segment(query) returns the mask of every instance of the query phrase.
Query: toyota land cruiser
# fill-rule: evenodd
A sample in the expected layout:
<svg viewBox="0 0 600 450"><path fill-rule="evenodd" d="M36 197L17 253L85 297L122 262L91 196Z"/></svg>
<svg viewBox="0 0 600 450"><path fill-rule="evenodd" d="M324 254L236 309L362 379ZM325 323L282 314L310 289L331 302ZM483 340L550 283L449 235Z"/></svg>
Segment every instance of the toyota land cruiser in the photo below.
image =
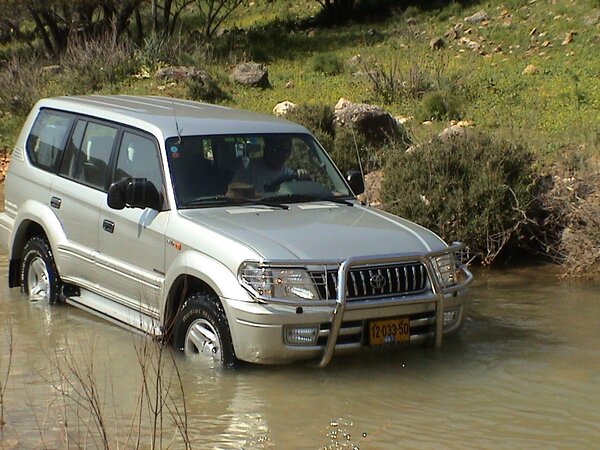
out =
<svg viewBox="0 0 600 450"><path fill-rule="evenodd" d="M358 202L355 197L364 190L362 175L358 171L342 176L322 147L304 127L281 119L223 107L161 97L93 96L46 98L37 103L26 120L13 152L5 184L5 211L0 214L0 241L9 252L9 286L21 288L31 301L67 302L121 325L164 338L191 357L226 366L240 360L267 364L314 358L320 366L326 366L334 354L365 347L412 343L441 344L443 336L459 329L465 318L467 306L466 288L473 277L460 261L461 244L448 245L433 233L413 223Z"/></svg>

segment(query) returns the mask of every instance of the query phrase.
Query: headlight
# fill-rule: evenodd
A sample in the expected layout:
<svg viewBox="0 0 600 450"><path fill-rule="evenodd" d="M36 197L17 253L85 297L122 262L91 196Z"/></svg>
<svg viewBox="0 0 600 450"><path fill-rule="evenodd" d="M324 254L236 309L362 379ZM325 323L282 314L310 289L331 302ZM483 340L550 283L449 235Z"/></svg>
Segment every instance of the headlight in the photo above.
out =
<svg viewBox="0 0 600 450"><path fill-rule="evenodd" d="M305 269L295 268L282 268L263 266L256 263L244 263L240 270L240 277L243 284L253 292L260 296L274 298L294 300L294 299L309 300L318 300L319 296L311 277Z"/></svg>
<svg viewBox="0 0 600 450"><path fill-rule="evenodd" d="M442 287L449 287L455 285L461 281L462 271L457 266L455 258L453 253L448 253L440 256L432 257L432 262L438 279Z"/></svg>

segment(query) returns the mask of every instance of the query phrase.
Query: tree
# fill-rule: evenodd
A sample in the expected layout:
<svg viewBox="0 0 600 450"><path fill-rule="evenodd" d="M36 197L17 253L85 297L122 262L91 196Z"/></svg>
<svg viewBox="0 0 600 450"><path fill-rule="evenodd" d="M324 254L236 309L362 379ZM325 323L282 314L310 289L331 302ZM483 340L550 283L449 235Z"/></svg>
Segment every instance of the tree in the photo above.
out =
<svg viewBox="0 0 600 450"><path fill-rule="evenodd" d="M342 23L347 20L351 17L354 9L355 0L314 0L321 5L328 21L328 22L337 24Z"/></svg>
<svg viewBox="0 0 600 450"><path fill-rule="evenodd" d="M32 19L35 25L35 33L43 42L47 52L52 55L58 55L66 49L70 36L77 35L87 39L112 31L116 39L127 30L131 16L135 13L143 0L47 0L43 1L35 0L2 0L0 4L4 11L12 11L26 14Z"/></svg>
<svg viewBox="0 0 600 450"><path fill-rule="evenodd" d="M246 2L246 0L196 0L196 4L203 24L202 35L207 41L212 38L225 19L229 17L233 11Z"/></svg>

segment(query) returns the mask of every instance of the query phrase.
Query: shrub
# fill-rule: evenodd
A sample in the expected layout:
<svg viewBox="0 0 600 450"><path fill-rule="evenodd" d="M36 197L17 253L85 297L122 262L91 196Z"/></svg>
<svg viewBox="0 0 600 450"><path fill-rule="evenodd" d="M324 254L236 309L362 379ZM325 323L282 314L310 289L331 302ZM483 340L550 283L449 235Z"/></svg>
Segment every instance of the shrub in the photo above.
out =
<svg viewBox="0 0 600 450"><path fill-rule="evenodd" d="M344 63L337 55L331 54L318 54L313 57L312 63L312 67L315 72L319 72L328 75L335 75L339 74L343 71L344 67Z"/></svg>
<svg viewBox="0 0 600 450"><path fill-rule="evenodd" d="M39 65L32 61L27 61L14 58L7 63L5 67L0 73L0 101L0 110L9 112L18 116L23 116L27 114L40 96L41 88L44 82L44 77Z"/></svg>
<svg viewBox="0 0 600 450"><path fill-rule="evenodd" d="M106 35L93 40L70 39L69 44L60 62L67 73L71 73L74 79L71 85L75 93L87 93L98 90L106 84L115 84L134 74L141 67L131 47L125 43L115 43L113 36Z"/></svg>
<svg viewBox="0 0 600 450"><path fill-rule="evenodd" d="M384 102L389 104L406 98L411 99L419 98L434 88L434 80L441 75L434 72L437 68L430 69L423 64L414 61L403 71L395 59L388 68L382 66L377 63L371 64L365 62L363 65L369 81L372 92Z"/></svg>
<svg viewBox="0 0 600 450"><path fill-rule="evenodd" d="M600 171L588 166L589 160L577 150L564 160L553 167L553 175L548 175L542 179L545 189L541 189L541 232L538 238L543 244L548 255L563 266L563 276L592 277L600 275Z"/></svg>
<svg viewBox="0 0 600 450"><path fill-rule="evenodd" d="M388 156L381 196L386 209L393 213L403 216L435 231L447 242L458 240L467 244L471 252L480 258L484 264L491 264L507 244L515 242L527 223L534 199L533 184L533 154L520 144L488 136L480 132L473 131L444 141L437 138L409 152L401 151Z"/></svg>
<svg viewBox="0 0 600 450"><path fill-rule="evenodd" d="M457 97L453 93L437 91L426 94L423 98L420 109L417 115L419 120L452 120L460 118L460 103Z"/></svg>
<svg viewBox="0 0 600 450"><path fill-rule="evenodd" d="M285 118L298 123L304 126L316 135L319 132L327 134L333 138L335 133L334 126L334 114L333 110L330 106L321 104L302 104L297 106L289 112Z"/></svg>
<svg viewBox="0 0 600 450"><path fill-rule="evenodd" d="M209 102L213 103L229 99L229 95L218 86L216 82L207 77L203 79L196 79L188 80L186 83L188 91L188 96L193 100Z"/></svg>
<svg viewBox="0 0 600 450"><path fill-rule="evenodd" d="M144 39L143 45L135 51L135 56L140 65L151 68L155 68L161 64L172 65L177 65L179 62L179 58L181 51L180 46L176 40L164 37L163 35L153 34L149 37Z"/></svg>

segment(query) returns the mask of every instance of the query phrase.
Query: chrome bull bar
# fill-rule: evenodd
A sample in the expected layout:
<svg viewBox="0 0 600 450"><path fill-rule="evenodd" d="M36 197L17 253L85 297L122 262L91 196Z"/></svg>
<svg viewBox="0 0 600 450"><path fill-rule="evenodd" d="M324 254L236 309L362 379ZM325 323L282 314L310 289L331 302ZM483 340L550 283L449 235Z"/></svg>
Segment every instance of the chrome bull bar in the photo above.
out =
<svg viewBox="0 0 600 450"><path fill-rule="evenodd" d="M457 269L461 271L465 277L461 282L449 287L442 286L434 267L433 258L462 251L465 244L454 243L451 247L442 251L423 254L398 257L398 255L387 255L365 258L355 257L345 260L340 266L337 274L338 284L336 303L332 313L330 332L321 359L316 366L323 368L330 362L334 352L337 340L342 323L347 302L346 293L346 286L348 274L352 268L369 264L384 264L392 262L416 261L422 263L426 269L433 293L435 297L435 323L434 348L441 347L443 337L444 303L445 296L464 289L473 279L472 274L457 260Z"/></svg>

